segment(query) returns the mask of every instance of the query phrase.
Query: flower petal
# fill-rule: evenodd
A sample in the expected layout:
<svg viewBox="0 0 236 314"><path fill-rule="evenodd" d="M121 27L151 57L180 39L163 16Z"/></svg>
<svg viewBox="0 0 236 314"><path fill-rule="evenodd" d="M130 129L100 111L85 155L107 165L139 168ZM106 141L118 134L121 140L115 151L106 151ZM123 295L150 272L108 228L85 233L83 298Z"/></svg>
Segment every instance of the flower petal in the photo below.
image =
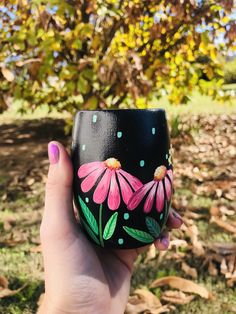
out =
<svg viewBox="0 0 236 314"><path fill-rule="evenodd" d="M124 178L118 171L117 173L118 179L120 186L122 197L125 204L127 205L130 199L133 194L133 191L128 183Z"/></svg>
<svg viewBox="0 0 236 314"><path fill-rule="evenodd" d="M158 183L156 182L153 186L148 195L144 205L144 211L145 213L149 213L151 210L154 202L155 196L157 185Z"/></svg>
<svg viewBox="0 0 236 314"><path fill-rule="evenodd" d="M105 167L100 167L102 168L99 168L90 173L83 181L81 184L81 188L83 192L88 192L95 184L100 175L105 171Z"/></svg>
<svg viewBox="0 0 236 314"><path fill-rule="evenodd" d="M109 188L112 172L110 169L106 169L106 170L102 178L98 184L94 192L93 197L94 202L98 204L102 204L105 200L107 196Z"/></svg>
<svg viewBox="0 0 236 314"><path fill-rule="evenodd" d="M156 208L158 212L161 212L163 210L164 202L164 192L163 181L160 181L158 185L157 191L156 194Z"/></svg>
<svg viewBox="0 0 236 314"><path fill-rule="evenodd" d="M115 170L111 170L112 174L110 182L110 188L108 198L108 207L112 210L117 210L120 204L120 193L117 181L116 176Z"/></svg>
<svg viewBox="0 0 236 314"><path fill-rule="evenodd" d="M173 173L172 169L168 169L170 170L167 170L167 174L170 180L172 185L173 185Z"/></svg>
<svg viewBox="0 0 236 314"><path fill-rule="evenodd" d="M152 187L155 183L156 182L152 181L144 185L138 190L133 194L129 202L127 207L129 210L133 210L134 209L139 205L143 198L146 194Z"/></svg>
<svg viewBox="0 0 236 314"><path fill-rule="evenodd" d="M102 166L104 167L104 166L103 162L95 161L96 162L92 162L81 165L78 171L78 177L81 178L85 177L86 176L93 171Z"/></svg>
<svg viewBox="0 0 236 314"><path fill-rule="evenodd" d="M166 195L168 201L169 201L171 197L171 194L172 190L170 181L166 176L164 180Z"/></svg>
<svg viewBox="0 0 236 314"><path fill-rule="evenodd" d="M129 183L134 190L135 191L136 191L143 186L142 182L138 179L132 175L125 171L121 169L119 169L118 172L122 174Z"/></svg>

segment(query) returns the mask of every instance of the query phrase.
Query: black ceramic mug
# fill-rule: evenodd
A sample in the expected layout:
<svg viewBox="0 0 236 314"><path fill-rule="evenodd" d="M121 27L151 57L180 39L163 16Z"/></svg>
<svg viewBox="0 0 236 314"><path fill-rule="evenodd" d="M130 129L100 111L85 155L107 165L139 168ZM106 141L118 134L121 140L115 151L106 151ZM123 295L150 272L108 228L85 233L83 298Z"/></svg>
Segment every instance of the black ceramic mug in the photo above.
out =
<svg viewBox="0 0 236 314"><path fill-rule="evenodd" d="M170 151L170 141L165 111L161 109L140 110L136 109L126 110L80 111L75 116L72 140L72 157L74 172L74 182L73 187L75 204L79 211L80 221L85 232L94 243L103 247L124 249L140 247L151 243L158 238L165 225L168 216L173 186L173 176Z"/></svg>

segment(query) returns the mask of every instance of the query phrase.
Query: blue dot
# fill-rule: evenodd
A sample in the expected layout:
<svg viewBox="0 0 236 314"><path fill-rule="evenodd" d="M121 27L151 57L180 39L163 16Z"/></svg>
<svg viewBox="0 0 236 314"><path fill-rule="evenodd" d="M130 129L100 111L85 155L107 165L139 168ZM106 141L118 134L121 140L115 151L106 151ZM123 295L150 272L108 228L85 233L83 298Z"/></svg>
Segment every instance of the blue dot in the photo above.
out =
<svg viewBox="0 0 236 314"><path fill-rule="evenodd" d="M155 135L156 131L156 130L153 126L152 130L152 134Z"/></svg>
<svg viewBox="0 0 236 314"><path fill-rule="evenodd" d="M122 132L120 131L117 132L117 137L120 138L122 137Z"/></svg>
<svg viewBox="0 0 236 314"><path fill-rule="evenodd" d="M86 145L84 143L82 146L82 150L85 151L86 147Z"/></svg>
<svg viewBox="0 0 236 314"><path fill-rule="evenodd" d="M144 167L145 163L145 161L144 160L140 160L140 167Z"/></svg>
<svg viewBox="0 0 236 314"><path fill-rule="evenodd" d="M89 198L87 196L85 199L86 204L87 203L89 202Z"/></svg>
<svg viewBox="0 0 236 314"><path fill-rule="evenodd" d="M127 220L129 219L129 213L124 213L124 219Z"/></svg>
<svg viewBox="0 0 236 314"><path fill-rule="evenodd" d="M121 238L118 239L118 244L122 245L124 242L125 241Z"/></svg>
<svg viewBox="0 0 236 314"><path fill-rule="evenodd" d="M92 122L95 123L97 122L97 115L95 113L92 118Z"/></svg>
<svg viewBox="0 0 236 314"><path fill-rule="evenodd" d="M164 219L163 218L163 213L161 213L160 216L160 220Z"/></svg>

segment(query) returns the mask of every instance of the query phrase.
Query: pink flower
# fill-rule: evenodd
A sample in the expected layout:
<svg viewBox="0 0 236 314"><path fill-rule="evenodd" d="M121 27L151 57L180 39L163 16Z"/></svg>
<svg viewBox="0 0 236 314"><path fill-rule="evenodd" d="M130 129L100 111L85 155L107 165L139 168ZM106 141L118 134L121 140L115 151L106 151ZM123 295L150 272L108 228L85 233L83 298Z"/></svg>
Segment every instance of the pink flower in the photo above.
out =
<svg viewBox="0 0 236 314"><path fill-rule="evenodd" d="M98 183L93 194L93 201L98 204L102 204L108 197L108 207L112 210L117 210L120 204L120 200L121 196L126 206L134 192L138 190L143 184L135 177L125 171L121 169L121 164L116 158L110 158L105 161L100 162L98 161L87 163L81 166L78 171L78 178L84 178L81 184L81 190L86 193L92 189L98 181Z"/></svg>
<svg viewBox="0 0 236 314"><path fill-rule="evenodd" d="M170 199L172 191L173 179L173 172L171 169L167 170L165 166L159 166L155 171L153 180L143 186L133 194L128 203L128 209L131 210L135 209L140 203L147 193L148 194L146 200L144 204L144 212L149 213L153 207L154 201L156 198L155 207L158 212L162 211L164 206L165 194L168 201ZM165 193L164 191L165 188Z"/></svg>

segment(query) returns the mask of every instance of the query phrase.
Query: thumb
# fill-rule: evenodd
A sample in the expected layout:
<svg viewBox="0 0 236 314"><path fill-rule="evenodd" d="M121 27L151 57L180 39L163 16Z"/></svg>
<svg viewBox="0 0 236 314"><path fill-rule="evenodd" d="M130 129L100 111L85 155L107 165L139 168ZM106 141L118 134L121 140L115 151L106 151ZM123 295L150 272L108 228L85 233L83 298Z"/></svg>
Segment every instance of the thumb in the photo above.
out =
<svg viewBox="0 0 236 314"><path fill-rule="evenodd" d="M49 168L45 194L45 207L41 227L41 233L42 243L44 238L46 242L49 239L63 237L73 230L75 223L72 200L72 191L73 171L70 158L64 147L59 142L50 142L48 146L48 153L50 164Z"/></svg>

